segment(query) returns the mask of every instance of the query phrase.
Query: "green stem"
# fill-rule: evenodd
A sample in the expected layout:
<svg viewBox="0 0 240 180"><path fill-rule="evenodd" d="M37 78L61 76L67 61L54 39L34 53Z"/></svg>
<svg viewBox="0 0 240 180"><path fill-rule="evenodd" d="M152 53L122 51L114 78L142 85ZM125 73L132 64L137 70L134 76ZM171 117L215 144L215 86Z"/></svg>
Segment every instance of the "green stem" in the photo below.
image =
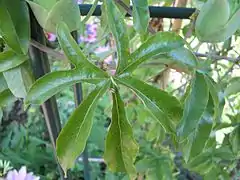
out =
<svg viewBox="0 0 240 180"><path fill-rule="evenodd" d="M83 20L83 22L82 20L83 24L85 24L93 14L97 6L99 0L95 0L90 10L86 16Z"/></svg>

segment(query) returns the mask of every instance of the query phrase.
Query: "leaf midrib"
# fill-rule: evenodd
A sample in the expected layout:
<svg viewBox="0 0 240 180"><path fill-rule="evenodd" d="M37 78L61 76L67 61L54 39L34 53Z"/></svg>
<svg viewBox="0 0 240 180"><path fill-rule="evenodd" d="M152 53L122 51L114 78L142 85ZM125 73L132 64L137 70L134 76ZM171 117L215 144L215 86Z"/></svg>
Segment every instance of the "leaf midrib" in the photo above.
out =
<svg viewBox="0 0 240 180"><path fill-rule="evenodd" d="M135 93L146 107L147 107L147 106L144 101L143 98L140 97L137 93L141 94L141 95L147 99L149 103L153 104L154 106L155 107L161 112L164 114L164 110L163 112L158 106L151 102L151 100L141 92L137 89L132 86L129 85L133 90L134 88L133 93L135 89L136 92ZM123 84L128 87L128 85L125 85L127 84L118 79L115 80L119 81ZM157 119L159 118L155 116L156 115L151 112L153 111L148 111ZM166 132L167 132L167 131L159 120L157 121L159 122ZM170 118L168 116L165 117Z"/></svg>
<svg viewBox="0 0 240 180"><path fill-rule="evenodd" d="M118 117L117 115L117 121L119 129L120 138L121 152L122 159L124 166L125 170L127 170L125 162L123 156L124 158L123 154L123 150L122 145L123 147L122 143L123 144L122 140L121 136L122 137L121 127L120 122L120 118L119 107L118 103L119 105L117 97L116 93L117 92L113 93L115 98L116 108L117 113Z"/></svg>
<svg viewBox="0 0 240 180"><path fill-rule="evenodd" d="M98 98L100 94L101 94L107 83L105 83L103 87L99 90L97 94L94 98L91 104L90 104L88 109L84 116L84 118L82 122L80 128L79 126L79 130L75 139L75 143L76 142L80 134L81 130L81 129L87 118L86 118L89 114L90 110L91 112L92 107L95 103L95 102Z"/></svg>

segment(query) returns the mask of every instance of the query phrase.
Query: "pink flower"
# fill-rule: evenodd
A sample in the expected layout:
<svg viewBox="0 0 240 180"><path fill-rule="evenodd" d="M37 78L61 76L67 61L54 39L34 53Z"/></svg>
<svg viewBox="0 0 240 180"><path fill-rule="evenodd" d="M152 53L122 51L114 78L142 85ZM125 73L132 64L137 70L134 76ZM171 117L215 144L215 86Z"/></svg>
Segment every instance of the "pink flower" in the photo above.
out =
<svg viewBox="0 0 240 180"><path fill-rule="evenodd" d="M98 47L95 51L96 53L100 53L105 52L110 50L109 46L102 46Z"/></svg>
<svg viewBox="0 0 240 180"><path fill-rule="evenodd" d="M88 24L86 25L85 36L80 36L78 40L80 44L80 42L92 43L96 41L97 39L97 24Z"/></svg>
<svg viewBox="0 0 240 180"><path fill-rule="evenodd" d="M47 39L51 42L55 41L57 38L57 36L55 34L51 33L46 33Z"/></svg>
<svg viewBox="0 0 240 180"><path fill-rule="evenodd" d="M96 41L97 39L95 35L88 35L85 39L86 42L92 43Z"/></svg>
<svg viewBox="0 0 240 180"><path fill-rule="evenodd" d="M26 166L23 166L19 171L15 170L9 171L7 175L6 180L39 180L40 178L41 177L34 176L32 172L28 173L27 174Z"/></svg>

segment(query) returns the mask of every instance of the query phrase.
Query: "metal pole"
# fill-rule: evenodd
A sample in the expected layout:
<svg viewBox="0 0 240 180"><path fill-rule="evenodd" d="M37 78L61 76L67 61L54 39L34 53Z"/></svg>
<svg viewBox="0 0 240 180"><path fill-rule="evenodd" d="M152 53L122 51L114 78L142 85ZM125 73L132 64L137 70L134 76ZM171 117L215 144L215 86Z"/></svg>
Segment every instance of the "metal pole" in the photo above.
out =
<svg viewBox="0 0 240 180"><path fill-rule="evenodd" d="M61 125L60 120L58 109L55 96L53 96L42 105L41 105L44 115L45 122L47 127L50 139L55 152L56 146L56 140L61 129ZM31 64L34 77L37 79L41 77L47 73L50 72L50 67L47 54L32 46L30 46L29 49L30 62ZM38 23L31 10L30 9L31 29L31 38L40 43L44 45L46 45L44 32ZM58 162L57 158L56 153L55 153L56 163L57 163L61 179L65 179L64 176L63 172Z"/></svg>
<svg viewBox="0 0 240 180"><path fill-rule="evenodd" d="M195 8L190 8L172 7L165 7L153 6L149 6L150 16L150 17L155 18L153 17L160 18L166 18L185 19L189 19L191 16L196 10ZM81 14L81 15L86 16L92 6L91 4L80 4L79 7ZM97 5L97 6L92 15L93 16L101 16L101 5ZM126 16L130 16L128 13ZM132 9L132 5L130 8Z"/></svg>

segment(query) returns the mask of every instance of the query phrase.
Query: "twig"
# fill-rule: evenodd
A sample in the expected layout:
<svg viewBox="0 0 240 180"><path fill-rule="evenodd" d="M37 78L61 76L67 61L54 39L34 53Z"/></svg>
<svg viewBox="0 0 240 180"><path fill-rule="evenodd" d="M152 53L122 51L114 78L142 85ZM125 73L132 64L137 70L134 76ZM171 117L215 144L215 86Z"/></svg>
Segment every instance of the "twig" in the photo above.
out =
<svg viewBox="0 0 240 180"><path fill-rule="evenodd" d="M66 59L65 55L59 52L47 47L48 46L43 46L45 45L41 44L38 42L32 39L30 42L31 45L40 50L43 52L44 52L53 57L60 59Z"/></svg>
<svg viewBox="0 0 240 180"><path fill-rule="evenodd" d="M226 56L212 55L199 53L197 52L193 53L198 57L210 57L214 59L215 61L220 60L224 60L222 59L227 60L234 63L238 63L240 60L239 56L238 58L234 58Z"/></svg>
<svg viewBox="0 0 240 180"><path fill-rule="evenodd" d="M132 10L121 0L115 0L115 2L119 4L124 10L126 10L127 13L132 16ZM148 31L153 34L155 34L156 33L154 29L150 26L148 26Z"/></svg>
<svg viewBox="0 0 240 180"><path fill-rule="evenodd" d="M240 59L240 58L234 58L223 56L213 55L210 57L216 60L220 60L223 59L233 62L238 62ZM115 0L115 2L119 4L124 10L126 10L127 13L132 16L132 10L121 0ZM209 55L205 54L203 54L195 52L195 55L198 57L209 57ZM155 32L150 25L149 27L148 25L148 31L153 34L155 33Z"/></svg>
<svg viewBox="0 0 240 180"><path fill-rule="evenodd" d="M235 63L231 65L232 66L228 69L227 73L226 71L225 73L221 78L219 81L222 81L229 73L233 71L234 66L239 62L237 60Z"/></svg>
<svg viewBox="0 0 240 180"><path fill-rule="evenodd" d="M31 39L30 44L33 46L53 57L60 59L66 59L65 55L55 50L41 44L33 40L32 41ZM240 57L236 58L229 57L227 56L211 55L211 59L212 57L215 61L222 60L227 60L236 64L239 63L240 59ZM194 54L198 57L206 57L206 58L210 56L208 54L204 54L196 52Z"/></svg>
<svg viewBox="0 0 240 180"><path fill-rule="evenodd" d="M188 81L186 82L177 88L171 91L170 94L172 94L177 91L186 86L189 82Z"/></svg>

